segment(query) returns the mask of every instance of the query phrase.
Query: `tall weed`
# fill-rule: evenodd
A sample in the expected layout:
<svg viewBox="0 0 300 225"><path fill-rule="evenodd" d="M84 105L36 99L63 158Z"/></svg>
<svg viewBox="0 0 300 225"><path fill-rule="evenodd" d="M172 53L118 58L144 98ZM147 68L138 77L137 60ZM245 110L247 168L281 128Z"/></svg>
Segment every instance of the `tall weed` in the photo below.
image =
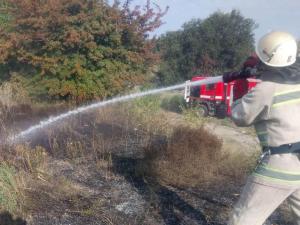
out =
<svg viewBox="0 0 300 225"><path fill-rule="evenodd" d="M0 209L3 210L11 212L15 212L19 209L18 208L20 197L20 191L18 185L16 171L14 168L5 163L1 163L0 166Z"/></svg>

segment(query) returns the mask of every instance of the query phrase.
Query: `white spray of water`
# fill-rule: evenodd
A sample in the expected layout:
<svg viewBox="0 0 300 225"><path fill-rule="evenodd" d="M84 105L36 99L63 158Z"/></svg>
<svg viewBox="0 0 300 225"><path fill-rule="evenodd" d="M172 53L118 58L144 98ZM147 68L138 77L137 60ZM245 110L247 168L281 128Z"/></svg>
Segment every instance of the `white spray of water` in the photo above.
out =
<svg viewBox="0 0 300 225"><path fill-rule="evenodd" d="M65 119L74 115L89 111L90 110L103 107L109 105L120 102L128 101L136 98L160 93L173 90L180 89L184 88L186 84L185 83L181 84L168 87L156 89L138 93L131 94L114 98L106 101L103 101L84 106L78 108L59 115L55 117L51 117L46 120L42 121L38 124L32 126L16 135L9 138L10 142L13 143L18 140L23 139L37 131L64 119ZM205 85L220 82L223 80L222 76L219 76L206 79L193 82L190 83L191 86Z"/></svg>

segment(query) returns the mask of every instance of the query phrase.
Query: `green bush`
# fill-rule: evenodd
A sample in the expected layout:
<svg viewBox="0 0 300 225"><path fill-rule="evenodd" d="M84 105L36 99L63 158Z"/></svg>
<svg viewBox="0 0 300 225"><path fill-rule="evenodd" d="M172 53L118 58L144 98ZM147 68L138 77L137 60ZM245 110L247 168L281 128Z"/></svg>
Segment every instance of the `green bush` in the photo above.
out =
<svg viewBox="0 0 300 225"><path fill-rule="evenodd" d="M156 95L149 95L151 96L146 96L135 100L132 102L132 106L135 112L139 114L150 115L158 112L160 108L160 103L161 101L160 96Z"/></svg>
<svg viewBox="0 0 300 225"><path fill-rule="evenodd" d="M162 100L161 105L162 108L169 111L178 113L182 113L185 108L186 105L184 99L182 95L175 95L171 97L166 97Z"/></svg>

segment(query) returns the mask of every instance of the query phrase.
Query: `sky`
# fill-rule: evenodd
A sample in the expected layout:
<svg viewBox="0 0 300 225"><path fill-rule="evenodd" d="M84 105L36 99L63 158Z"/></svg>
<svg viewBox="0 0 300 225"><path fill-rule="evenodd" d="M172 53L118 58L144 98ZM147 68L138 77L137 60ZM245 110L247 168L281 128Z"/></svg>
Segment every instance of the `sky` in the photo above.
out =
<svg viewBox="0 0 300 225"><path fill-rule="evenodd" d="M169 5L170 9L163 19L165 23L154 33L159 35L169 31L179 30L184 23L194 18L206 19L211 14L219 10L225 12L229 12L233 9L238 9L244 17L251 18L260 26L255 31L255 36L257 40L266 33L275 30L280 30L292 33L296 38L300 39L300 0L152 0L150 1L164 8ZM143 5L148 0L133 0L133 4Z"/></svg>

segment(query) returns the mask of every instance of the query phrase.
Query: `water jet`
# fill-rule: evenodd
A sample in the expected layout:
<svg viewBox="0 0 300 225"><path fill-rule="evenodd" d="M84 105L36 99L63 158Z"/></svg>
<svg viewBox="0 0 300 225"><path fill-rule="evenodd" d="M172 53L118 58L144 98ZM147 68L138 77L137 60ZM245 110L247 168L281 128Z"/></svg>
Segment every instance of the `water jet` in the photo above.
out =
<svg viewBox="0 0 300 225"><path fill-rule="evenodd" d="M9 142L12 144L24 140L37 131L46 127L54 124L62 120L75 115L95 109L99 108L116 103L120 102L129 101L129 100L145 96L150 95L158 94L164 92L179 89L185 88L185 83L176 85L162 88L161 88L130 94L118 97L113 98L108 100L97 102L86 106L82 106L76 109L66 112L54 117L51 117L38 123L38 124L32 126L25 130L24 130L17 134L9 137ZM213 77L208 79L196 81L190 83L191 86L204 85L220 82L224 79L221 75L216 77Z"/></svg>

